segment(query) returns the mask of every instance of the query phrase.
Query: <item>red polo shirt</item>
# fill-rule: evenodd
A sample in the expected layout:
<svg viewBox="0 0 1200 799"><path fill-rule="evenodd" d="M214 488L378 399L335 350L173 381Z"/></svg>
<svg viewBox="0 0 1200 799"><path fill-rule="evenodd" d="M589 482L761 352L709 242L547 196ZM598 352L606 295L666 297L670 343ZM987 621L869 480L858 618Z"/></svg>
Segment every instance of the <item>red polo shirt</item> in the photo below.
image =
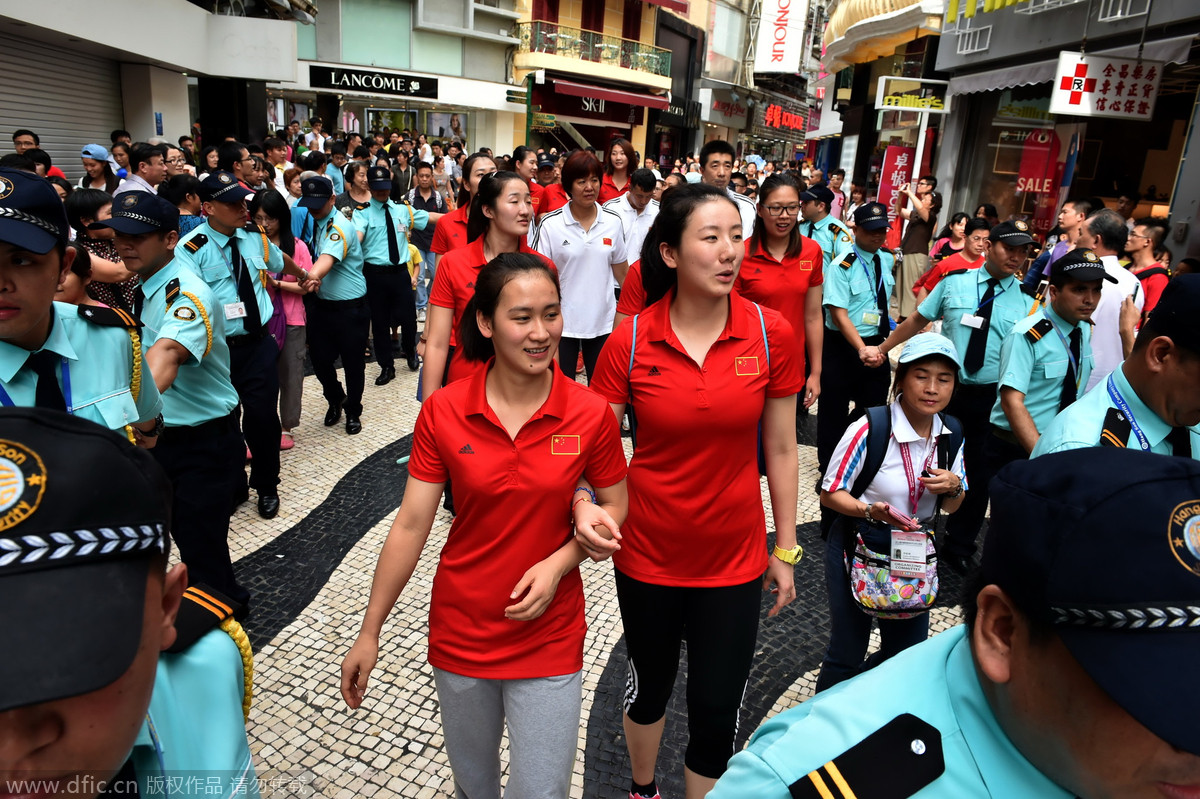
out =
<svg viewBox="0 0 1200 799"><path fill-rule="evenodd" d="M632 377L629 370L633 318L625 319L609 338L601 354L591 387L611 403L625 403L631 385L638 423L638 445L629 468L629 514L622 528L622 549L613 555L615 564L624 574L652 584L683 586L725 586L741 584L761 576L767 565L765 522L757 463L757 429L767 398L794 395L804 386L804 376L795 357L797 346L790 325L776 310L762 308L771 355L769 368L758 313L753 303L732 292L727 324L700 367L687 354L671 327L668 313L674 293L640 313Z"/></svg>
<svg viewBox="0 0 1200 799"><path fill-rule="evenodd" d="M453 480L457 514L441 551L430 600L428 661L435 667L468 677L494 679L526 679L568 674L580 671L586 626L581 578L577 569L563 577L547 610L534 621L516 621L505 618L503 609L514 602L509 595L527 569L556 552L571 536L568 522L573 491L582 477L598 488L612 486L625 477L626 467L619 429L608 404L581 384L567 380L552 363L553 380L549 397L512 439L485 400L486 369L436 392L423 405L415 426L409 472L413 478L433 483Z"/></svg>
<svg viewBox="0 0 1200 799"><path fill-rule="evenodd" d="M443 216L437 221L431 246L431 251L436 254L443 255L467 243L467 219L469 211L469 205L465 205Z"/></svg>
<svg viewBox="0 0 1200 799"><path fill-rule="evenodd" d="M610 174L603 174L599 194L599 202L602 204L608 201L619 197L628 192L630 185L629 177L627 173L625 186L621 188L617 188Z"/></svg>
<svg viewBox="0 0 1200 799"><path fill-rule="evenodd" d="M924 288L931 292L946 274L952 271L960 269L975 269L981 267L984 261L984 256L980 256L976 261L970 261L960 252L944 258L928 270L913 284L912 291L914 295L918 295L920 290Z"/></svg>
<svg viewBox="0 0 1200 799"><path fill-rule="evenodd" d="M802 235L801 251L795 256L777 260L761 247L753 245L751 240L746 241L746 254L735 282L735 289L745 298L778 311L791 324L798 348L796 355L802 375L805 369L805 299L809 288L823 284L823 255L819 243Z"/></svg>
<svg viewBox="0 0 1200 799"><path fill-rule="evenodd" d="M530 181L529 186L531 194L531 198L535 219L539 212L541 202L545 189L535 181Z"/></svg>
<svg viewBox="0 0 1200 799"><path fill-rule="evenodd" d="M615 312L630 316L638 314L646 307L646 294L641 273L640 258L629 266L625 280L621 288L621 292Z"/></svg>
<svg viewBox="0 0 1200 799"><path fill-rule="evenodd" d="M564 189L560 183L556 183L545 187L537 214L539 218L549 212L566 205L569 201Z"/></svg>
<svg viewBox="0 0 1200 799"><path fill-rule="evenodd" d="M478 273L486 263L484 252L484 235L473 241L460 245L445 255L438 265L430 293L430 301L433 305L451 309L453 315L449 341L450 346L457 347L459 329L466 306L474 295L475 280ZM466 361L457 348L450 364L449 381L454 381L473 373L472 364ZM519 252L537 255L557 276L557 270L552 261L528 247L523 238L519 244Z"/></svg>

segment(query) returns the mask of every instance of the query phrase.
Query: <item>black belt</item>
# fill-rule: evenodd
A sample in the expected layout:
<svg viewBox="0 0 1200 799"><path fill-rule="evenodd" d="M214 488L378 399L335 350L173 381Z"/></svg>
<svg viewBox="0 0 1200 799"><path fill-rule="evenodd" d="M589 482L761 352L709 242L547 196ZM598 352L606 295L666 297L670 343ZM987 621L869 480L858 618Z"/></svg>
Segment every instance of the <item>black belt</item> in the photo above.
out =
<svg viewBox="0 0 1200 799"><path fill-rule="evenodd" d="M165 428L161 435L162 440L169 444L190 444L194 443L232 432L236 429L236 423L232 414L192 426L170 426Z"/></svg>
<svg viewBox="0 0 1200 799"><path fill-rule="evenodd" d="M1023 446L1013 432L993 424L991 428L992 434L1004 441L1023 448Z"/></svg>
<svg viewBox="0 0 1200 799"><path fill-rule="evenodd" d="M263 325L258 328L253 330L248 329L246 333L241 335L230 336L226 338L227 344L230 348L234 348L246 346L256 343L262 339L268 332L267 326Z"/></svg>
<svg viewBox="0 0 1200 799"><path fill-rule="evenodd" d="M348 300L329 300L314 296L312 299L317 305L337 309L350 309L367 305L365 296Z"/></svg>

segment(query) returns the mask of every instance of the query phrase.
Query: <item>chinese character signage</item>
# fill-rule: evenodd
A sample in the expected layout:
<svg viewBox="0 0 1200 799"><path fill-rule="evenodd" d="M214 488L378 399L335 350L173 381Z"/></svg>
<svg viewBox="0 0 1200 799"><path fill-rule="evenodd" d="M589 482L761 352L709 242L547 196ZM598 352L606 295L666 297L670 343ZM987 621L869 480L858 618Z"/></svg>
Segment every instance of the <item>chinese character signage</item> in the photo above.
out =
<svg viewBox="0 0 1200 799"><path fill-rule="evenodd" d="M911 182L915 157L915 147L893 146L886 147L879 182L877 201L887 206L890 220L895 218L895 203L903 187Z"/></svg>
<svg viewBox="0 0 1200 799"><path fill-rule="evenodd" d="M925 113L946 114L951 110L947 94L948 81L923 80L894 76L885 76L880 78L876 96L876 111L909 111Z"/></svg>
<svg viewBox="0 0 1200 799"><path fill-rule="evenodd" d="M784 128L803 132L805 128L805 120L803 114L798 114L787 111L781 105L771 104L764 109L764 126L780 129Z"/></svg>
<svg viewBox="0 0 1200 799"><path fill-rule="evenodd" d="M1060 52L1056 76L1052 88L1050 113L1147 121L1151 120L1164 64L1160 62L1132 60L1099 56L1086 56L1071 52Z"/></svg>

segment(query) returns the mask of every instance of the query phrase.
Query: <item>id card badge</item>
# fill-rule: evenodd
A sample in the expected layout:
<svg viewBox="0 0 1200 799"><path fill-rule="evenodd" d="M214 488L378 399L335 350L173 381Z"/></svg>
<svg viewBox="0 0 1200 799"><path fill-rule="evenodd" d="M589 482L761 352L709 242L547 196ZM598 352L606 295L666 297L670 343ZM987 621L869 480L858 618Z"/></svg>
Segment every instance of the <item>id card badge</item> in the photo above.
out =
<svg viewBox="0 0 1200 799"><path fill-rule="evenodd" d="M921 578L926 576L927 563L926 558L926 534L920 531L911 532L892 529L891 534L890 563L890 574L897 577L914 578Z"/></svg>
<svg viewBox="0 0 1200 799"><path fill-rule="evenodd" d="M864 311L862 315L862 323L869 326L878 326L882 317L878 311Z"/></svg>
<svg viewBox="0 0 1200 799"><path fill-rule="evenodd" d="M241 319L247 316L246 304L240 301L233 303L224 304L225 319L230 320Z"/></svg>
<svg viewBox="0 0 1200 799"><path fill-rule="evenodd" d="M981 329L984 322L983 318L974 314L964 314L960 320L961 324L973 329Z"/></svg>

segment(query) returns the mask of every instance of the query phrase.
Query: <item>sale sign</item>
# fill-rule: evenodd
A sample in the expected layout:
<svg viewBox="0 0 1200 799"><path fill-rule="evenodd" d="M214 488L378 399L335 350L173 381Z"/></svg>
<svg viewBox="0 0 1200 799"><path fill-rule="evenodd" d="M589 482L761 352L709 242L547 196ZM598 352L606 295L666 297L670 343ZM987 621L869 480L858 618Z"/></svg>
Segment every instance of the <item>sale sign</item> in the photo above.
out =
<svg viewBox="0 0 1200 799"><path fill-rule="evenodd" d="M1061 52L1051 94L1050 113L1147 121L1151 120L1164 66L1164 62L1115 58L1104 56L1082 55L1076 52Z"/></svg>
<svg viewBox="0 0 1200 799"><path fill-rule="evenodd" d="M885 151L880 178L877 200L887 206L890 220L896 217L895 207L896 200L904 186L912 181L915 148L905 146L889 145Z"/></svg>

